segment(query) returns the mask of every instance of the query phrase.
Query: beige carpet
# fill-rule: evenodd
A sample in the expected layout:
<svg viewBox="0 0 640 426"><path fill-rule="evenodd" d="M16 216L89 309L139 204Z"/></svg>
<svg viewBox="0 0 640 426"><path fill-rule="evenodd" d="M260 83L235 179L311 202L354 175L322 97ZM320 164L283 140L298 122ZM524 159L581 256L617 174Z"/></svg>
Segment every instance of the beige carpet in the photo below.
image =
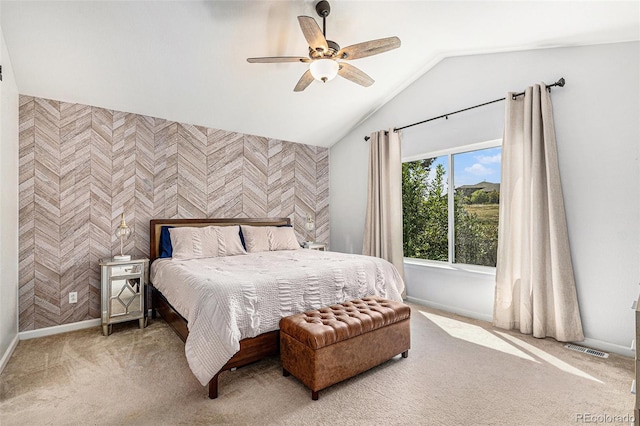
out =
<svg viewBox="0 0 640 426"><path fill-rule="evenodd" d="M209 401L206 391L191 374L186 361L182 342L162 320L155 320L144 330L137 330L137 322L115 326L112 336L103 337L97 328L20 342L0 378L0 425L168 424L307 424L544 425L581 424L588 418L622 420L611 424L621 424L632 416L634 397L629 392L633 374L633 360L615 355L602 359L564 349L560 343L496 330L486 323L436 311L412 304L412 348L407 359L396 358L370 371L320 392L320 400L312 401L308 390L293 377L283 377L278 359L274 357L234 371L220 374L220 398Z"/></svg>

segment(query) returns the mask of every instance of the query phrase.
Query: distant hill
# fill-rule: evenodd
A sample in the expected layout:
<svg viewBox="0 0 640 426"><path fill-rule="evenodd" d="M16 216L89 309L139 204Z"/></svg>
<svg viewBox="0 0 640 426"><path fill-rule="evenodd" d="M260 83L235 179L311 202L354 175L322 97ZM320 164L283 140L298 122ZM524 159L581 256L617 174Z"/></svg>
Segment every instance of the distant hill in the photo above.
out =
<svg viewBox="0 0 640 426"><path fill-rule="evenodd" d="M465 195L470 195L474 192L478 190L482 190L485 192L494 192L492 191L500 192L500 183L495 183L483 181L473 185L463 185L456 188L456 191L461 191L465 193Z"/></svg>

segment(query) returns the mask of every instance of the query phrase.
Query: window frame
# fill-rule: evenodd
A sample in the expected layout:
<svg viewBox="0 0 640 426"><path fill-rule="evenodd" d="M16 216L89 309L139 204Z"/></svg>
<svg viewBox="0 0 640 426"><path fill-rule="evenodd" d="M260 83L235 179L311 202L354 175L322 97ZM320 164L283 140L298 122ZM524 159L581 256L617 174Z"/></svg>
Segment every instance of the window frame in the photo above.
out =
<svg viewBox="0 0 640 426"><path fill-rule="evenodd" d="M489 274L495 274L496 267L458 263L452 262L455 257L455 222L453 181L454 171L453 156L457 154L492 148L502 147L502 138L435 151L432 151L401 158L402 163L447 156L447 186L448 230L447 234L448 246L448 261L443 261L404 257L404 262L408 264L423 265L447 269Z"/></svg>

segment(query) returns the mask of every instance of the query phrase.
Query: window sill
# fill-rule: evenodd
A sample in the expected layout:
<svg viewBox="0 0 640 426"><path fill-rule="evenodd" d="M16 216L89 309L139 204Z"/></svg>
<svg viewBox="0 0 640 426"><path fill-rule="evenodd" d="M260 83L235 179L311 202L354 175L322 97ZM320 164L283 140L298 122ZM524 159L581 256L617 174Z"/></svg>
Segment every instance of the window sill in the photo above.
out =
<svg viewBox="0 0 640 426"><path fill-rule="evenodd" d="M456 264L448 262L444 262L421 259L409 258L404 258L404 263L411 265L457 271L468 272L495 276L496 272L496 267L491 267L476 265Z"/></svg>

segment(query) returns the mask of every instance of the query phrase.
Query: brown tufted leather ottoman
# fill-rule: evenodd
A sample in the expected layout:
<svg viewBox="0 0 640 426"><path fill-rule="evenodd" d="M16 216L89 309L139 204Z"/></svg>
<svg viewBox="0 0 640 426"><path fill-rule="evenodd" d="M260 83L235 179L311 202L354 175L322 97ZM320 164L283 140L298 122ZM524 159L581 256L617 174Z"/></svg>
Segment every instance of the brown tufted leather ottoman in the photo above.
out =
<svg viewBox="0 0 640 426"><path fill-rule="evenodd" d="M312 399L317 400L319 391L334 384L363 372L384 362L399 354L406 358L410 347L410 309L408 305L378 297L366 297L352 301L286 317L280 320L280 350L284 376L291 374L312 390Z"/></svg>

